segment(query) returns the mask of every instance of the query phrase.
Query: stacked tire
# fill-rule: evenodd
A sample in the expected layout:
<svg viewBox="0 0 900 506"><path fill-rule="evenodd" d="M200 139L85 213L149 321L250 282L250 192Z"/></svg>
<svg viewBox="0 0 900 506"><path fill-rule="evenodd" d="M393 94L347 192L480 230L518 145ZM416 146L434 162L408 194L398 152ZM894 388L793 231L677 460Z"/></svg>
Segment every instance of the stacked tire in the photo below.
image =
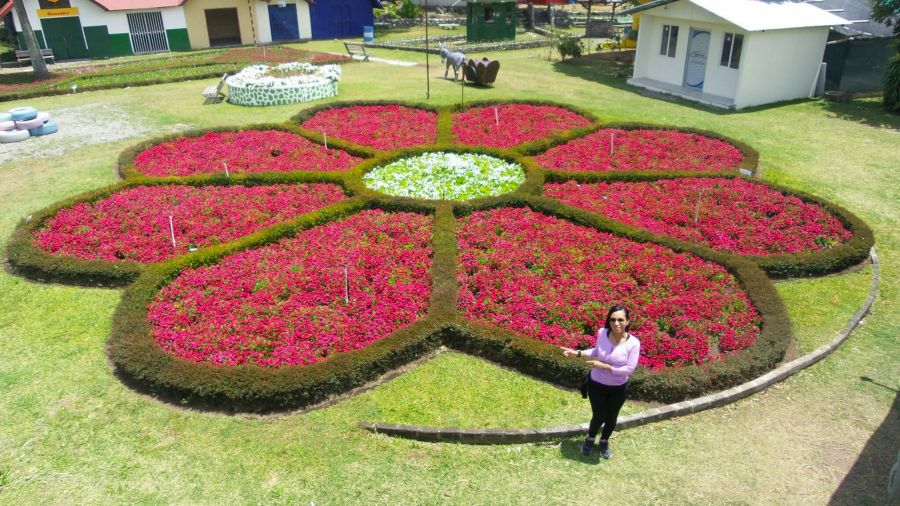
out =
<svg viewBox="0 0 900 506"><path fill-rule="evenodd" d="M19 107L10 110L6 113L0 113L0 143L5 143L18 142L26 139L30 137L35 137L52 134L58 132L58 127L56 123L50 120L50 115L46 112L40 112L36 109L31 107Z"/></svg>

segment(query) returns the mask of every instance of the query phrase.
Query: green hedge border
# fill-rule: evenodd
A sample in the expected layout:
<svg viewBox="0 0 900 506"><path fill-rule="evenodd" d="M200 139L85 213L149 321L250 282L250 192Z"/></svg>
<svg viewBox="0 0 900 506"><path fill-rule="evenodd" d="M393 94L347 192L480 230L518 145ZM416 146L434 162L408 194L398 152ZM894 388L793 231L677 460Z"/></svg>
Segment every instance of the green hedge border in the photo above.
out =
<svg viewBox="0 0 900 506"><path fill-rule="evenodd" d="M739 257L632 227L542 196L544 182L574 179L579 181L648 180L682 177L738 177L732 172L641 172L591 173L555 172L540 168L529 155L602 128L650 128L686 131L719 138L742 149L747 166L758 166L758 153L742 143L711 132L658 125L600 123L592 114L545 100L516 102L561 107L588 117L592 125L507 150L454 144L450 142L452 114L469 107L509 103L497 100L439 107L392 101L333 102L309 108L284 123L198 130L157 138L129 148L119 158L118 169L125 181L51 205L18 226L8 247L9 261L16 272L45 279L74 281L80 284L130 284L115 312L107 352L118 373L136 387L172 400L201 407L260 412L307 406L357 387L400 365L407 363L443 344L490 359L536 377L567 386L575 386L586 371L583 363L562 357L557 348L507 330L467 320L458 312L456 218L478 210L502 207L525 207L631 240L654 243L721 264L733 274L763 318L761 334L751 347L708 364L656 372L639 369L632 377L632 391L637 398L670 402L733 386L773 368L783 357L792 338L788 317L769 275L815 275L837 270L860 261L858 253L872 245L871 230L850 212L811 195L752 180L828 208L853 232L855 240L822 254L786 255L775 258ZM159 289L184 269L212 264L229 254L260 247L318 225L347 217L364 209L414 212L434 215L432 289L426 317L364 349L338 354L311 366L285 366L274 370L250 365L226 368L212 367L179 359L161 350L152 338L146 317L148 306ZM154 184L272 184L292 182L325 182L341 184L349 199L225 244L215 246L149 266L107 262L88 262L53 256L33 248L30 234L58 211L75 203L100 199L126 187ZM293 132L321 145L321 133L304 130L298 124L320 111L350 105L405 105L438 113L437 144L383 152L335 139L328 143L366 160L347 172L308 172L151 178L134 171L134 157L149 146L187 136L198 136L210 132L272 129ZM460 203L393 197L367 189L360 180L366 171L397 158L437 150L488 154L523 165L527 181L515 192Z"/></svg>

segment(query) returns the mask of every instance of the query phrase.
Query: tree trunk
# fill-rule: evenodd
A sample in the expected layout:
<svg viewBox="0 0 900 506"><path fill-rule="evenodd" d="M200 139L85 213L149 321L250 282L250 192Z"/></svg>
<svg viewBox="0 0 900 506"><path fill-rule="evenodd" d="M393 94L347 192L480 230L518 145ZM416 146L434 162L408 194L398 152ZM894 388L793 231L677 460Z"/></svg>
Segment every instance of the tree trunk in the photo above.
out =
<svg viewBox="0 0 900 506"><path fill-rule="evenodd" d="M48 70L32 28L29 21L23 0L13 0L15 8L26 46L29 52L34 73L34 80L38 81L50 78Z"/></svg>

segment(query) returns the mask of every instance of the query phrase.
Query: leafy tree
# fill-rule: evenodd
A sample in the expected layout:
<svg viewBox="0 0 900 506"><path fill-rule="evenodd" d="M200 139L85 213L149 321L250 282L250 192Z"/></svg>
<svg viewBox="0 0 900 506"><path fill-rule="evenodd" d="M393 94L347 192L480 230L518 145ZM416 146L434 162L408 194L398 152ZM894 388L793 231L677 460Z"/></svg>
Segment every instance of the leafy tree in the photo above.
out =
<svg viewBox="0 0 900 506"><path fill-rule="evenodd" d="M883 99L884 106L889 112L900 113L900 52L893 56L889 63L885 83L885 89Z"/></svg>
<svg viewBox="0 0 900 506"><path fill-rule="evenodd" d="M893 26L894 35L900 35L900 0L872 0L872 18L889 26Z"/></svg>

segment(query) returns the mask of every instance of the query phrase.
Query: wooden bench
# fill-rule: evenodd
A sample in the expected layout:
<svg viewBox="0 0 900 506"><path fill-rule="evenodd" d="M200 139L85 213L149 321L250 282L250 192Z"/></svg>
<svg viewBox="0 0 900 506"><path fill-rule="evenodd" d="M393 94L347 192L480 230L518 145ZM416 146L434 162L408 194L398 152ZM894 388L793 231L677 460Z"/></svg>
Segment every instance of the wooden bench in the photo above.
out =
<svg viewBox="0 0 900 506"><path fill-rule="evenodd" d="M15 50L15 56L20 67L26 64L31 64L31 58L30 54L28 50ZM45 62L52 64L56 63L55 62L55 58L52 49L41 49L40 52Z"/></svg>
<svg viewBox="0 0 900 506"><path fill-rule="evenodd" d="M365 47L363 43L351 42L344 42L345 48L352 59L355 56L361 56L363 61L369 61L369 56L366 51Z"/></svg>
<svg viewBox="0 0 900 506"><path fill-rule="evenodd" d="M205 88L202 94L206 99L205 103L217 103L221 101L225 95L223 89L228 74L224 73L217 85L212 85Z"/></svg>
<svg viewBox="0 0 900 506"><path fill-rule="evenodd" d="M439 23L438 26L442 29L448 30L452 30L458 28L459 28L460 24L456 23Z"/></svg>

